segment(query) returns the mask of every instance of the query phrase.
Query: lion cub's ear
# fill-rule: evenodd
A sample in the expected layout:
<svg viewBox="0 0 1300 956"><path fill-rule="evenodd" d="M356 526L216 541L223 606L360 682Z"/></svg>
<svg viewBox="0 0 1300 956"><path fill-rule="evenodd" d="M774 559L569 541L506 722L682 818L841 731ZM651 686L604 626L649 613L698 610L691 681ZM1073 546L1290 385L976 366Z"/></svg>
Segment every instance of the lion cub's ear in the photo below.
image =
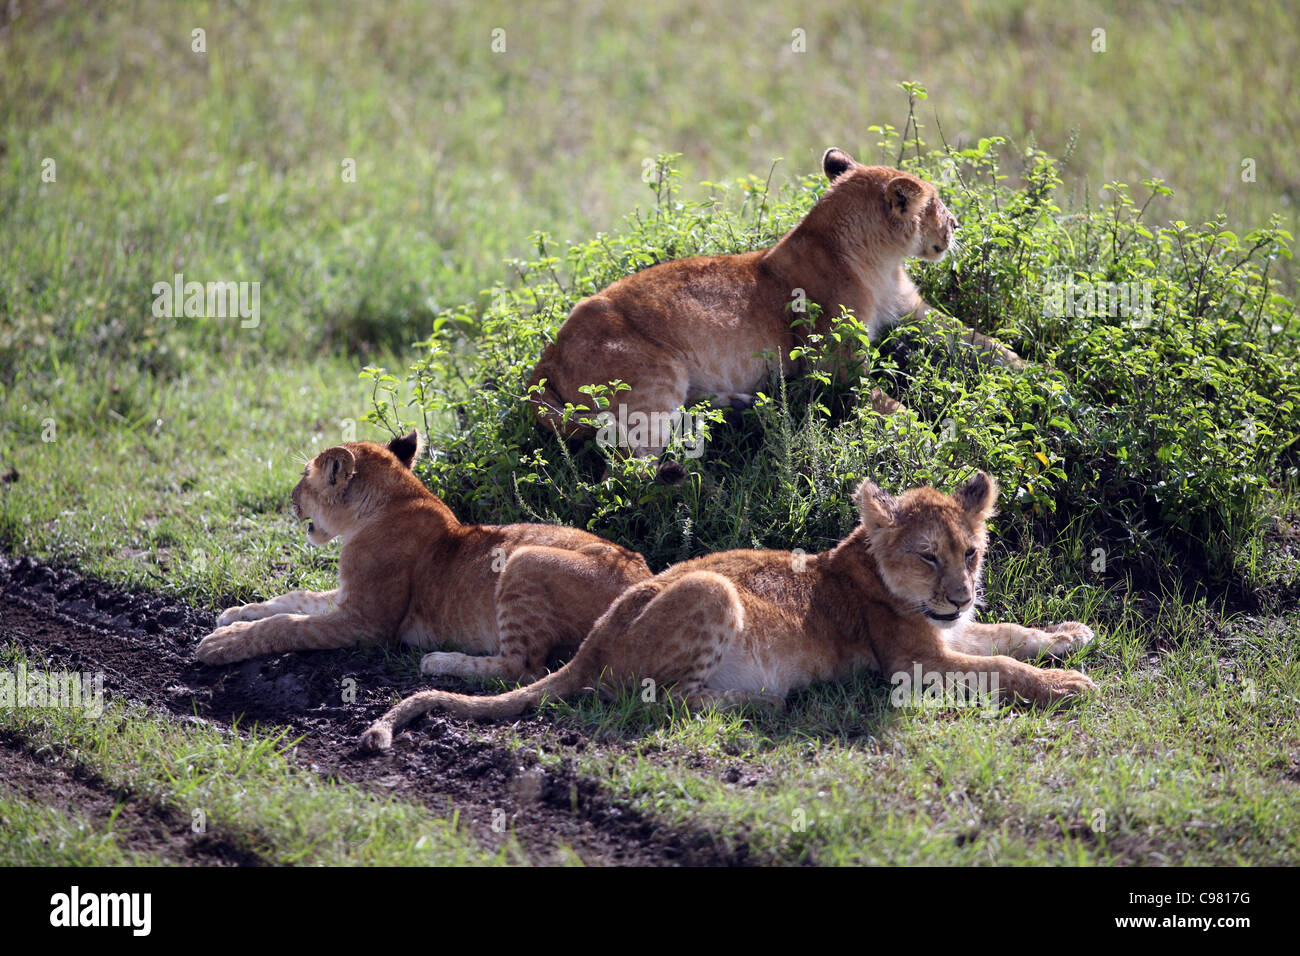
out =
<svg viewBox="0 0 1300 956"><path fill-rule="evenodd" d="M324 451L317 457L316 464L326 485L333 488L341 488L349 482L356 471L356 463L355 456L351 450L342 446L335 446Z"/></svg>
<svg viewBox="0 0 1300 956"><path fill-rule="evenodd" d="M909 176L896 176L886 185L886 202L891 213L901 219L910 218L918 209L924 194L924 187L921 182Z"/></svg>
<svg viewBox="0 0 1300 956"><path fill-rule="evenodd" d="M421 441L418 432L414 429L406 435L392 439L387 446L388 450L393 453L402 464L409 469L412 465L420 450Z"/></svg>
<svg viewBox="0 0 1300 956"><path fill-rule="evenodd" d="M993 515L998 497L998 487L995 479L980 470L970 479L955 491L953 497L964 512L968 523L973 528L977 528Z"/></svg>
<svg viewBox="0 0 1300 956"><path fill-rule="evenodd" d="M834 146L824 153L822 163L824 172L830 182L834 182L838 178L854 168L858 163L845 151Z"/></svg>
<svg viewBox="0 0 1300 956"><path fill-rule="evenodd" d="M868 479L864 479L855 491L853 499L860 511L863 526L869 531L892 526L897 518L898 507L896 499L881 489Z"/></svg>

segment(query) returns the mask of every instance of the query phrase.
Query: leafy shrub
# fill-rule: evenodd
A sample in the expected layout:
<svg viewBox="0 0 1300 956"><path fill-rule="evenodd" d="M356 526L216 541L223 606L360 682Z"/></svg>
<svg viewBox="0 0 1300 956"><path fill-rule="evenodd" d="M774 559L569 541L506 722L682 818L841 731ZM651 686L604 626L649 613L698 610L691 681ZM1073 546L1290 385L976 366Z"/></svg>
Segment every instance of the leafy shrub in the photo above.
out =
<svg viewBox="0 0 1300 956"><path fill-rule="evenodd" d="M891 127L876 127L882 158L937 183L960 224L961 250L940 264L913 263L910 270L928 301L1015 349L1032 364L1020 373L977 363L963 346L932 344L908 323L871 346L853 316L842 316L830 337L855 336L864 344L864 375L846 390L823 373L770 382L755 407L729 421L713 414L708 451L701 459L683 459L689 480L677 488L654 484L648 467L587 443L569 448L534 425L525 405L525 383L536 360L574 304L626 274L686 255L740 252L772 244L799 221L825 188L821 175L800 178L774 196L759 176L705 185L708 199L683 201L674 156L659 157L652 207L629 215L625 231L557 249L551 236L536 234L536 258L512 263L513 282L485 292L483 300L440 314L404 382L381 369L366 369L376 388L372 420L397 428L418 423L432 438L421 476L468 521L544 520L582 526L642 550L654 566L728 546L824 549L853 526L850 486L865 474L895 490L926 481L948 488L977 466L995 475L1003 487L1001 531L1050 535L1070 526L1121 567L1147 572L1187 566L1215 580L1255 586L1240 554L1263 533L1270 492L1296 484L1300 397L1295 306L1269 274L1293 238L1276 221L1239 237L1218 220L1196 226L1148 222L1169 187L1152 179L1140 207L1125 184L1111 183L1104 204L1062 209L1056 199L1059 163L1031 146L1012 156L1019 166L1018 182L1002 169L1006 143L994 137L962 149L927 150L911 114L903 140ZM865 393L878 384L908 408L887 418L873 412Z"/></svg>

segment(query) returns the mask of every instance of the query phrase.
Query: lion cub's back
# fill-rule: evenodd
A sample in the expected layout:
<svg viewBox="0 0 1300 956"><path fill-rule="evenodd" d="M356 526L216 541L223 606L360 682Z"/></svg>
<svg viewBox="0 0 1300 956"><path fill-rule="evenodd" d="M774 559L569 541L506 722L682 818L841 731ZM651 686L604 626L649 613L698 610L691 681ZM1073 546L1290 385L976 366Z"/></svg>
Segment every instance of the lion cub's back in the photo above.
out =
<svg viewBox="0 0 1300 956"><path fill-rule="evenodd" d="M506 559L513 550L526 546L540 546L572 551L608 564L610 568L618 569L639 579L651 576L649 568L641 554L589 532L565 526L541 524L513 524L488 528L499 542L498 547L504 548Z"/></svg>
<svg viewBox="0 0 1300 956"><path fill-rule="evenodd" d="M624 321L640 332L658 340L680 346L719 342L710 336L717 332L734 337L744 329L761 334L764 340L785 335L790 321L782 314L787 290L775 287L761 264L765 250L742 254L699 256L662 262L617 281L595 296L614 308Z"/></svg>

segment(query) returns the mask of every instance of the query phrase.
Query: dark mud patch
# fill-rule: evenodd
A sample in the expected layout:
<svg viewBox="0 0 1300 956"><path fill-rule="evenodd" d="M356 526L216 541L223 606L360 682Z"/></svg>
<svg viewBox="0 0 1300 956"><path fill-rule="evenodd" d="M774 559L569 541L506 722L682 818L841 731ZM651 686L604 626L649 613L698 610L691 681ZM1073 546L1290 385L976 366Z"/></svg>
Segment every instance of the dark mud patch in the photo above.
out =
<svg viewBox="0 0 1300 956"><path fill-rule="evenodd" d="M20 739L0 731L0 786L30 801L82 817L97 828L112 829L121 847L173 865L257 865L263 862L255 853L231 844L213 834L196 834L177 811L162 807L114 785L51 752L34 752Z"/></svg>
<svg viewBox="0 0 1300 956"><path fill-rule="evenodd" d="M356 738L395 698L430 685L412 673L409 655L392 656L375 649L285 654L216 668L199 665L192 655L196 643L215 626L215 615L157 595L127 593L69 570L55 569L26 557L0 556L0 639L15 644L46 668L103 672L106 697L134 701L188 720L201 719L225 728L287 727L298 764L325 778L350 783L425 805L442 816L458 810L460 820L486 847L500 847L512 832L532 863L559 862L576 855L586 863L640 865L732 865L750 862L748 845L702 830L668 826L608 798L597 781L574 771L568 754L591 743L581 734L535 717L506 727L469 725L441 715L430 715L396 738L392 751L376 756L360 751ZM471 685L451 680L438 684L449 689L470 689Z"/></svg>

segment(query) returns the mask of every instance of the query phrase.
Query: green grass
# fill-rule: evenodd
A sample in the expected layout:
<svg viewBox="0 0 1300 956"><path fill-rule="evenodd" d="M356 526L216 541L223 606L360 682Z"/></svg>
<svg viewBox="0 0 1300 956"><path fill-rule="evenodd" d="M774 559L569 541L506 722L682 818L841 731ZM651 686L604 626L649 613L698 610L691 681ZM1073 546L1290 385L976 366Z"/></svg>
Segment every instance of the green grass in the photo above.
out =
<svg viewBox="0 0 1300 956"><path fill-rule="evenodd" d="M0 791L0 864L7 866L158 866L167 863L166 859L151 854L134 852L129 847L129 837L123 836L110 821L95 821L78 812L51 807L30 799Z"/></svg>
<svg viewBox="0 0 1300 956"><path fill-rule="evenodd" d="M904 124L895 85L902 78L926 82L934 97L918 116L930 142L938 142L934 111L956 147L995 134L1061 155L1075 129L1079 143L1067 175L1077 199L1109 182L1161 177L1177 190L1159 216L1196 222L1226 208L1234 227L1263 224L1298 187L1289 149L1298 121L1287 65L1295 61L1300 34L1286 6L1261 2L1222 8L1089 3L1060 13L1033 4L860 6L796 15L780 4L750 6L740 23L726 4L670 3L632 9L581 3L530 14L507 4L416 3L410 0L354 10L318 3L259 8L136 2L87 11L24 9L0 43L0 207L1 311L11 319L0 349L0 371L8 384L18 360L47 352L84 358L85 346L175 373L193 350L251 350L264 356L405 345L422 337L437 309L457 305L503 277L502 259L523 253L534 230L573 240L609 228L644 195L643 162L663 152L682 152L690 180L722 181L785 157L775 183L815 171L820 152L833 143L878 160L873 124ZM149 288L179 271L194 278L261 281L263 321L258 329L151 319ZM1242 63L1239 81L1210 83L1188 63ZM1239 162L1256 159L1256 182L1241 182ZM1107 29L1107 51L1093 53L1091 30ZM206 53L191 51L191 30L206 29ZM807 53L790 50L795 28L806 31ZM507 30L505 53L491 52L495 28ZM42 183L42 161L55 160L57 182ZM343 182L341 163L357 161L357 182Z"/></svg>
<svg viewBox="0 0 1300 956"><path fill-rule="evenodd" d="M73 765L148 804L170 811L178 826L188 828L200 819L204 830L274 865L455 865L521 862L525 859L512 840L496 853L486 852L471 835L458 829L455 819L436 816L423 807L378 797L355 786L330 783L294 765L291 752L294 742L275 729L237 728L235 734L208 724L181 724L134 706L110 703L98 717L78 708L7 708L0 711L0 731L23 740L29 749L52 751ZM67 846L69 830L78 823L50 812L42 815L20 801L14 803L14 832L0 847L0 863L13 865L31 861L36 842L48 839L56 855L42 860L49 863L128 862L130 853L111 834L84 827L83 838ZM25 661L22 655L4 651L4 667L12 669Z"/></svg>
<svg viewBox="0 0 1300 956"><path fill-rule="evenodd" d="M269 372L261 360L246 356L195 359L186 372L172 379L155 375L102 377L74 366L64 367L54 383L33 375L0 399L0 413L12 434L31 437L3 448L3 464L18 471L18 480L0 486L0 536L26 552L56 557L135 587L163 588L202 604L301 587L327 587L337 572L330 552L309 551L290 513L288 494L301 469L301 458L354 432L357 439L385 437L362 419L369 392L357 379L358 364L343 357L279 363ZM43 421L54 420L53 441L42 441Z"/></svg>
<svg viewBox="0 0 1300 956"><path fill-rule="evenodd" d="M348 436L377 437L363 366L437 372L438 394L414 406L402 372L388 416L427 423L448 458L423 474L464 516L499 521L531 514L592 527L665 562L723 546L828 547L853 520L843 490L868 470L894 489L982 463L1008 488L988 590L990 618L1090 621L1101 636L1083 661L1103 693L1073 710L999 716L890 710L885 683L869 678L799 694L785 717L675 714L631 700L548 709L598 745L555 750L605 780L610 793L664 818L742 836L779 862L1040 863L1297 863L1296 597L1300 593L1294 416L1279 405L1295 388L1294 262L1267 253L1228 271L1272 215L1294 228L1297 22L1285 4L1205 5L863 4L795 13L786 5L665 4L548 6L394 2L346 9L323 3L217 6L145 2L0 12L0 475L0 542L135 587L163 590L207 607L333 582L336 550L307 550L286 509L299 458ZM919 416L889 425L854 415L815 382L801 381L715 438L682 489L647 488L588 448L570 456L529 429L503 394L580 291L662 255L745 249L768 241L813 199L818 156L833 143L868 161L896 161L905 118L902 79L924 82L921 138L963 150L996 135L1008 141L968 164L972 190L943 184L973 251L957 263L916 270L926 294L1059 371L985 375L899 338L873 357ZM132 710L95 723L64 713L3 715L3 727L181 813L200 803L229 838L282 862L503 862L425 811L319 782L290 767L273 732L221 737ZM1036 317L1032 292L1043 268L1067 262L1096 277L1154 276L1171 298L1193 298L1199 224L1222 212L1220 286L1207 306L1179 304L1156 335L1129 335L1105 321L1071 330ZM0 793L4 862L145 862L103 823ZM151 287L180 271L188 280L259 281L261 320L154 318ZM1037 174L1031 145L1067 160L1050 208L987 208L997 174L1011 198ZM658 203L642 178L645 161L679 152L680 205ZM1156 177L1173 187L1137 218L1101 186L1125 181L1141 207ZM1119 209L1134 244L1117 256L1101 223ZM453 363L418 347L434 330ZM1258 315L1232 299L1262 287ZM791 51L792 30L805 30L807 53ZM206 30L206 53L190 50L195 27ZM492 52L492 29L506 30L506 52ZM1092 52L1094 28L1106 29L1106 52Z"/></svg>

